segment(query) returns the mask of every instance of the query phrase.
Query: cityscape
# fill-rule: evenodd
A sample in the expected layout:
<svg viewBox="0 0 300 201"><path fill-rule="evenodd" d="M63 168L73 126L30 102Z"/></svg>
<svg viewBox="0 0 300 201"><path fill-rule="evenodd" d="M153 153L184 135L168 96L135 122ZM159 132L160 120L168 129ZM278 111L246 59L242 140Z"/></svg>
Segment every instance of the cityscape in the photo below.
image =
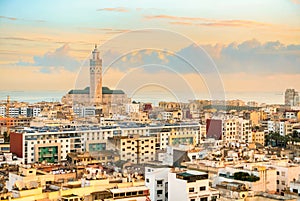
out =
<svg viewBox="0 0 300 201"><path fill-rule="evenodd" d="M179 0L162 2L132 1L58 1L48 2L3 0L0 4L0 62L0 200L31 201L258 201L300 201L300 68L300 28L300 2L296 0L264 1L196 1L184 2Z"/></svg>

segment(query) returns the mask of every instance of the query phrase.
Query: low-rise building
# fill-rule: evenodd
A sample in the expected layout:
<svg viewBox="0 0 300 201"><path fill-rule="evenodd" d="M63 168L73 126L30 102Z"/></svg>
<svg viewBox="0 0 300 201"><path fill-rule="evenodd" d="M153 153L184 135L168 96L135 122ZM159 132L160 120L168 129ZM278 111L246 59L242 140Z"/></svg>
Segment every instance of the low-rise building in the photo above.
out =
<svg viewBox="0 0 300 201"><path fill-rule="evenodd" d="M168 200L177 201L216 201L219 197L219 192L216 190L209 187L208 173L192 170L174 170L174 169L169 172L168 179Z"/></svg>

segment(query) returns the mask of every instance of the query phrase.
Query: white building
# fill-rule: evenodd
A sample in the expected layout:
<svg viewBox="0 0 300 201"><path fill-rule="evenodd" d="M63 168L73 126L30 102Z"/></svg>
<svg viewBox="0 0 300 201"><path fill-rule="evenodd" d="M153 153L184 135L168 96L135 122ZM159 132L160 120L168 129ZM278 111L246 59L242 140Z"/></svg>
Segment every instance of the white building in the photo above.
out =
<svg viewBox="0 0 300 201"><path fill-rule="evenodd" d="M11 107L9 109L9 117L18 117L20 115L20 111L19 108Z"/></svg>
<svg viewBox="0 0 300 201"><path fill-rule="evenodd" d="M267 124L268 132L270 133L271 132L275 132L276 131L275 127L276 129L276 125L274 121L268 121Z"/></svg>
<svg viewBox="0 0 300 201"><path fill-rule="evenodd" d="M39 115L41 112L41 108L35 107L33 108L32 109L32 116L35 117L39 116Z"/></svg>
<svg viewBox="0 0 300 201"><path fill-rule="evenodd" d="M27 107L21 107L20 110L20 114L23 116L27 116Z"/></svg>
<svg viewBox="0 0 300 201"><path fill-rule="evenodd" d="M163 111L165 112L161 112L162 120L166 120L164 121L171 120L173 117L173 112L169 112Z"/></svg>
<svg viewBox="0 0 300 201"><path fill-rule="evenodd" d="M252 141L252 134L251 129L250 120L246 120L241 118L238 119L239 124L238 125L238 129L240 137L240 142L247 143L251 143Z"/></svg>
<svg viewBox="0 0 300 201"><path fill-rule="evenodd" d="M157 167L155 166L151 167L147 166L149 167L145 167L145 186L149 188L150 190L150 200L163 201L167 200L166 199L166 195L168 192L168 174L170 170L170 168L164 167Z"/></svg>
<svg viewBox="0 0 300 201"><path fill-rule="evenodd" d="M300 170L300 166L296 164L292 164L285 162L279 162L275 164L270 165L276 169L277 180L276 181L277 187L276 191L279 193L283 193L284 190L290 189L290 183L295 180L299 177Z"/></svg>
<svg viewBox="0 0 300 201"><path fill-rule="evenodd" d="M171 170L168 175L168 200L173 201L214 201L218 199L219 195L218 191L209 187L208 173L200 172L201 171L187 170L183 171L179 170Z"/></svg>
<svg viewBox="0 0 300 201"><path fill-rule="evenodd" d="M125 112L128 114L133 113L138 113L140 108L140 105L136 103L129 103L131 104L127 104L125 108Z"/></svg>
<svg viewBox="0 0 300 201"><path fill-rule="evenodd" d="M6 106L0 106L0 116L4 117L5 115L6 117Z"/></svg>
<svg viewBox="0 0 300 201"><path fill-rule="evenodd" d="M297 115L299 111L293 110L289 111L285 111L284 116L286 117L284 118L291 119L297 119Z"/></svg>
<svg viewBox="0 0 300 201"><path fill-rule="evenodd" d="M299 198L300 196L300 172L299 175L298 179L296 179L290 182L290 191L294 193L298 194Z"/></svg>
<svg viewBox="0 0 300 201"><path fill-rule="evenodd" d="M74 114L75 114L79 117L83 118L86 117L95 116L96 114L96 107L90 106L91 107L86 106L88 107L74 107L73 110Z"/></svg>

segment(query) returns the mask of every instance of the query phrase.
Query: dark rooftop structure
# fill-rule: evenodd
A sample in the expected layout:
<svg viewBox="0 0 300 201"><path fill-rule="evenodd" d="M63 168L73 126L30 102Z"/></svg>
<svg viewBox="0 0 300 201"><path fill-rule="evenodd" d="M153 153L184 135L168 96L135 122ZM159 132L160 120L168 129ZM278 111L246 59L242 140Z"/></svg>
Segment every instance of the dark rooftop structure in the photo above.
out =
<svg viewBox="0 0 300 201"><path fill-rule="evenodd" d="M90 92L90 87L87 87L83 89L73 89L68 92L68 94L89 94ZM123 90L112 90L107 87L102 87L102 94L125 94Z"/></svg>
<svg viewBox="0 0 300 201"><path fill-rule="evenodd" d="M185 180L189 183L192 182L196 182L197 180L201 180L208 179L208 173L196 171L188 171L184 172L181 172L176 174L176 178L180 179Z"/></svg>

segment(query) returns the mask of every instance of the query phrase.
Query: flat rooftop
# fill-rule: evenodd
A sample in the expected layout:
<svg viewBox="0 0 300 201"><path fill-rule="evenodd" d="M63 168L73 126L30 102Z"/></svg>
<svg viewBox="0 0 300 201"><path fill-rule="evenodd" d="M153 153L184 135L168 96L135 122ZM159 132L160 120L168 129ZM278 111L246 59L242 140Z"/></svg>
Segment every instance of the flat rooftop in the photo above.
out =
<svg viewBox="0 0 300 201"><path fill-rule="evenodd" d="M139 191L149 190L147 187L143 186L139 186L135 187L131 187L123 188L114 189L110 189L111 192L115 194L116 193L122 193L126 192L124 193L128 192Z"/></svg>

